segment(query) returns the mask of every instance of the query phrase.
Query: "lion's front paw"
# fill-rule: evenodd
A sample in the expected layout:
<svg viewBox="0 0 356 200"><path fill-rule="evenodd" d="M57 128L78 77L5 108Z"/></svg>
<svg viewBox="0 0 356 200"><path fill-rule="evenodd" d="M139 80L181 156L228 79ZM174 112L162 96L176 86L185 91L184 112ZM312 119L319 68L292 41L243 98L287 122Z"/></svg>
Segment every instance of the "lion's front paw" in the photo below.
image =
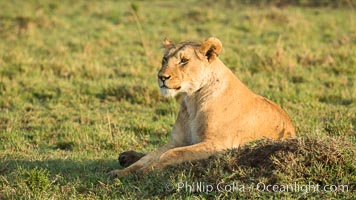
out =
<svg viewBox="0 0 356 200"><path fill-rule="evenodd" d="M113 170L109 172L108 175L113 178L118 178L127 176L129 173L129 171L125 170Z"/></svg>
<svg viewBox="0 0 356 200"><path fill-rule="evenodd" d="M127 167L134 163L144 156L145 156L145 154L132 151L128 151L121 153L119 156L118 161L119 159L119 164L124 167Z"/></svg>

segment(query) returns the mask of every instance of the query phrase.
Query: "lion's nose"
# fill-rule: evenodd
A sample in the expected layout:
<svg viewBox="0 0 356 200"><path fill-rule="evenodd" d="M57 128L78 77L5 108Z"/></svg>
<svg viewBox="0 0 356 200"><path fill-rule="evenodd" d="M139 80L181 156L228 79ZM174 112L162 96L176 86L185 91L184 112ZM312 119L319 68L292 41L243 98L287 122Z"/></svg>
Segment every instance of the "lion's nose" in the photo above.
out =
<svg viewBox="0 0 356 200"><path fill-rule="evenodd" d="M159 73L158 78L164 82L166 80L170 79L171 76L169 75L160 74Z"/></svg>

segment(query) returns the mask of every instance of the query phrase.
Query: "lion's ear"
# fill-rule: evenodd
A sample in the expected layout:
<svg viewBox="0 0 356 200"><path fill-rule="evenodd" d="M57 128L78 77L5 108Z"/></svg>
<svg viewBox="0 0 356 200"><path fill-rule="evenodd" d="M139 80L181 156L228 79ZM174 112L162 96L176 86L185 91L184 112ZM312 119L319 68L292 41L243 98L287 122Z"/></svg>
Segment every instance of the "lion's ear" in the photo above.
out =
<svg viewBox="0 0 356 200"><path fill-rule="evenodd" d="M162 46L165 48L170 48L174 46L174 43L170 40L166 38L165 38L162 43Z"/></svg>
<svg viewBox="0 0 356 200"><path fill-rule="evenodd" d="M214 61L219 54L221 53L222 48L222 44L219 39L218 39L214 37L210 37L201 43L200 52L207 57L207 58L210 63Z"/></svg>

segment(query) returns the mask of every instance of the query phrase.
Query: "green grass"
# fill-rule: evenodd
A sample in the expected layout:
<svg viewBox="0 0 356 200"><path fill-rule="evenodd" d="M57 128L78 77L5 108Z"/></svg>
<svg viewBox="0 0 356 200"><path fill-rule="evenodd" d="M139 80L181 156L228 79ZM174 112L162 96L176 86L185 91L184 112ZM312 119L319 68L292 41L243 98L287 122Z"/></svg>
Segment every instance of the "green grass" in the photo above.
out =
<svg viewBox="0 0 356 200"><path fill-rule="evenodd" d="M330 198L355 199L356 167L355 157L356 131L356 20L355 6L346 2L345 6L307 7L284 6L279 8L272 5L256 6L223 1L217 4L212 1L202 2L194 0L180 1L139 1L132 3L124 1L33 1L0 1L0 199L64 199L167 198L211 198L216 195L220 197L257 198ZM144 177L138 174L114 180L107 177L106 172L119 167L117 160L118 153L127 150L152 151L167 141L179 107L179 101L160 98L155 76L159 68L162 54L161 42L166 36L174 41L191 40L199 41L210 36L216 36L222 41L224 49L220 59L252 90L267 97L281 105L290 115L300 138L283 143L260 141L237 151L230 151L205 161L183 164L160 173L153 172ZM199 182L214 186L223 181L227 183L238 183L247 187L259 183L283 185L288 183L331 185L348 185L348 191L322 192L263 192L254 190L241 192L219 192L216 188L211 192L178 190L178 184Z"/></svg>

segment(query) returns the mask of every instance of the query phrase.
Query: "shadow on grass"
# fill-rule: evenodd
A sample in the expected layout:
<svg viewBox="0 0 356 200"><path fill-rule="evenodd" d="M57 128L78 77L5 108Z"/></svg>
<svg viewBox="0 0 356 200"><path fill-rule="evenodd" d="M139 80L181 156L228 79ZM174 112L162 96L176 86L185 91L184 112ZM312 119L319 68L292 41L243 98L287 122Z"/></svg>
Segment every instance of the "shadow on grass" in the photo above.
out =
<svg viewBox="0 0 356 200"><path fill-rule="evenodd" d="M111 170L119 168L117 160L107 160L103 159L97 160L65 160L57 159L38 161L8 159L0 161L0 199L48 199L67 199L76 198L92 199L103 198L108 196L113 199L117 199L121 196L123 191L116 188L123 183L119 180L110 178L107 173ZM122 185L130 185L126 183Z"/></svg>
<svg viewBox="0 0 356 200"><path fill-rule="evenodd" d="M107 174L110 170L119 168L118 160L84 160L80 161L67 159L67 160L58 159L50 160L42 160L44 161L37 160L33 161L25 160L13 160L9 159L0 161L0 175L7 176L14 172L16 173L19 169L31 170L32 169L43 169L49 172L49 177L56 176L61 176L67 180L80 179L81 182L89 181L93 178L98 179L109 178Z"/></svg>

